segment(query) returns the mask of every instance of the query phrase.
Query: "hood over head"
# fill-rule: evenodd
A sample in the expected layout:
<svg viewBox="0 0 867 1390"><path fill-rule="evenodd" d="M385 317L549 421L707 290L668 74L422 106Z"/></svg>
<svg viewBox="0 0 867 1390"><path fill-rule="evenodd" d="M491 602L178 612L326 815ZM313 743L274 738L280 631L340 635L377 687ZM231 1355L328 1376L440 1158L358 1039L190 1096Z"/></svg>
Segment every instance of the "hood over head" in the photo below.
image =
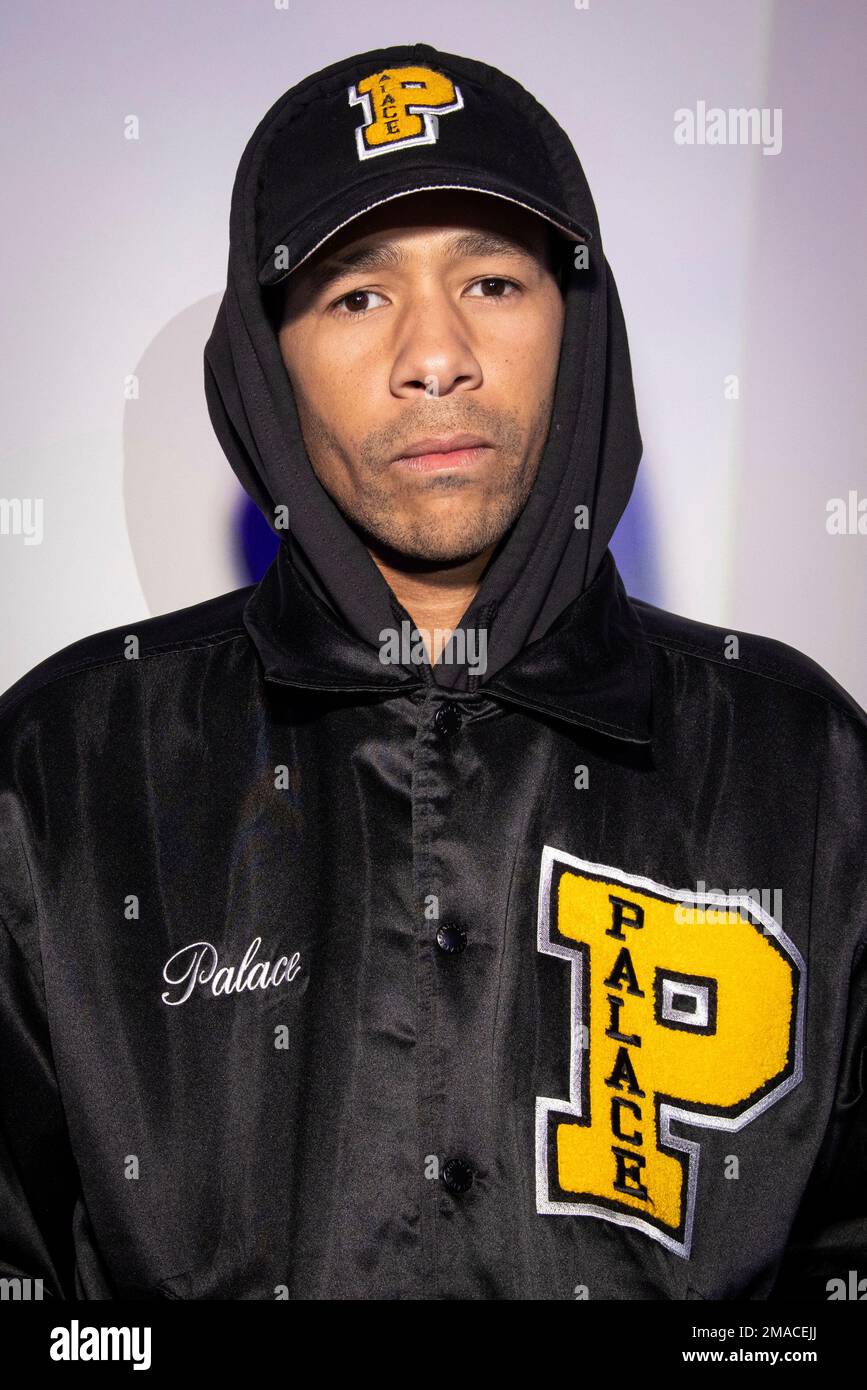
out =
<svg viewBox="0 0 867 1390"><path fill-rule="evenodd" d="M455 690L471 690L500 671L526 646L541 637L594 580L630 495L642 451L625 326L614 279L605 259L593 200L575 149L557 122L516 80L488 65L419 43L375 50L331 65L286 92L268 111L247 144L237 172L232 197L227 285L205 353L205 391L212 423L231 466L282 542L280 556L357 639L379 650L382 632L409 619L360 537L316 477L305 449L293 393L262 290L287 275L346 223L375 205L423 188L465 187L520 203L550 221L564 239L588 246L587 268L567 270L563 334L550 427L532 491L520 515L498 545L459 628L487 630L486 670L481 677L460 661L441 660L432 668L436 683ZM415 113L405 95L422 88Z"/></svg>

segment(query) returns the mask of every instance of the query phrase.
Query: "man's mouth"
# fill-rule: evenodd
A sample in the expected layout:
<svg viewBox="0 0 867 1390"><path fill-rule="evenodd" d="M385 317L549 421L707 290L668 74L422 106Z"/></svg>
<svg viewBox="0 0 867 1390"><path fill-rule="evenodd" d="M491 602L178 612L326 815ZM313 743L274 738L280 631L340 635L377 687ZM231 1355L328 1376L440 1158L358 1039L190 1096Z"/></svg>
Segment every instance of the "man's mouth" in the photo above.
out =
<svg viewBox="0 0 867 1390"><path fill-rule="evenodd" d="M435 471L468 467L483 461L493 453L493 447L484 437L468 434L458 434L451 436L425 437L405 446L401 454L393 459L393 463L411 471Z"/></svg>

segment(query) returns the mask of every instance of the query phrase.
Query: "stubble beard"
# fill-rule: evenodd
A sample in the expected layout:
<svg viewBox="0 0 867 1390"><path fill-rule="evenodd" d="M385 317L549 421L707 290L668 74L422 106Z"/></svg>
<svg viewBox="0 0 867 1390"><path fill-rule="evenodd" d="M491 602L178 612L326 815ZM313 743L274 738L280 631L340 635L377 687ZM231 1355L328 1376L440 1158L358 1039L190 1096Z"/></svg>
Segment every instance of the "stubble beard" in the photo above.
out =
<svg viewBox="0 0 867 1390"><path fill-rule="evenodd" d="M323 419L314 413L304 412L303 435L313 470L343 515L366 545L390 557L399 556L418 561L444 564L465 562L498 543L519 517L532 490L549 430L553 397L549 396L539 405L528 435L515 416L488 413L492 428L479 419L475 422L441 420L435 425L420 426L418 433L476 431L495 441L501 470L494 493L481 505L464 508L457 517L438 519L436 506L409 518L401 512L400 500L386 481L392 465L386 462L407 436L407 430L389 447L381 434L361 445L357 476L364 477L364 486L339 496L327 482L330 470L321 460L346 457L343 447ZM467 481L459 472L432 477L426 488L437 495L468 489Z"/></svg>

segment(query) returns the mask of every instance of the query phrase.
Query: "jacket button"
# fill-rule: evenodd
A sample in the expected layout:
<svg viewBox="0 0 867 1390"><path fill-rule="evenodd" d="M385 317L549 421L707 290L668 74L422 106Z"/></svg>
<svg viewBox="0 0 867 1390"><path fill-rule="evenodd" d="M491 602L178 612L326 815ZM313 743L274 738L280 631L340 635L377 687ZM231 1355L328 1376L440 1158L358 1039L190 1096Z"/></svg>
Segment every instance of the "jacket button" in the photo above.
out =
<svg viewBox="0 0 867 1390"><path fill-rule="evenodd" d="M460 710L457 705L451 702L444 702L436 711L434 718L434 724L437 731L441 734L446 736L456 732L461 728L462 720Z"/></svg>
<svg viewBox="0 0 867 1390"><path fill-rule="evenodd" d="M436 933L436 944L445 954L455 954L463 951L467 943L467 933L463 928L454 923L447 923L439 926Z"/></svg>
<svg viewBox="0 0 867 1390"><path fill-rule="evenodd" d="M472 1185L474 1178L473 1168L464 1160L457 1158L449 1158L442 1168L442 1181L446 1188L454 1194L459 1195L467 1191Z"/></svg>

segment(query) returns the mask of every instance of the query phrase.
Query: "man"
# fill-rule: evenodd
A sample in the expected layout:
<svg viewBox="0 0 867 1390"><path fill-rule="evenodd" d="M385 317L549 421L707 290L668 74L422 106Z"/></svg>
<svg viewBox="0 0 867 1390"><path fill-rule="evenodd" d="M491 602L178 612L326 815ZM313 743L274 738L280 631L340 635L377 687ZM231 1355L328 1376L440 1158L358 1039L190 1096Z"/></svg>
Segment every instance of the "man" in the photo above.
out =
<svg viewBox="0 0 867 1390"><path fill-rule="evenodd" d="M627 598L607 545L631 491L641 450L624 323L584 173L563 130L518 83L486 65L418 44L361 54L321 71L280 98L252 136L235 179L227 290L205 353L210 416L232 466L282 541L260 585L74 644L20 680L0 704L2 764L2 1269L62 1298L758 1299L848 1297L866 1273L864 1048L867 1041L865 794L867 716L816 663L783 644L690 621Z"/></svg>
<svg viewBox="0 0 867 1390"><path fill-rule="evenodd" d="M559 251L540 216L485 194L436 190L386 202L348 225L294 273L276 304L281 351L298 409L307 454L318 479L356 529L396 597L410 613L420 637L415 649L432 648L434 662L442 656L443 636L460 624L496 548L523 510L531 490L549 429L564 318ZM361 275L379 287L345 292ZM484 665L484 650L475 654L475 666ZM502 273L478 278L480 268Z"/></svg>

